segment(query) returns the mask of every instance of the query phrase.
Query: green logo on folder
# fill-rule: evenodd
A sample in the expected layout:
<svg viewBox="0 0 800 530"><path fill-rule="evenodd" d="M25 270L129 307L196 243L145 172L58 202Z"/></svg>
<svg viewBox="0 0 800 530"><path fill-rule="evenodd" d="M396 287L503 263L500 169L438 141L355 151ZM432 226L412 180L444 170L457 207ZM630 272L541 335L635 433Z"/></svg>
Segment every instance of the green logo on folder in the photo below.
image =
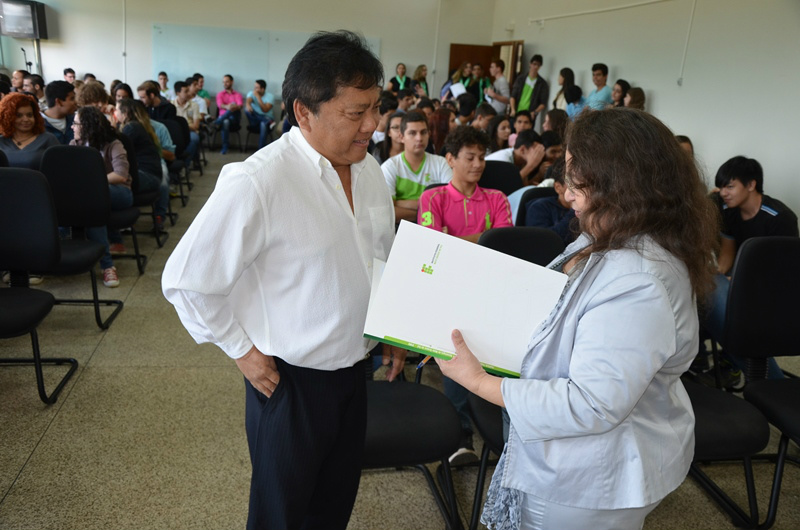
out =
<svg viewBox="0 0 800 530"><path fill-rule="evenodd" d="M432 275L434 271L433 267L428 265L423 265L421 271L422 272L427 274Z"/></svg>

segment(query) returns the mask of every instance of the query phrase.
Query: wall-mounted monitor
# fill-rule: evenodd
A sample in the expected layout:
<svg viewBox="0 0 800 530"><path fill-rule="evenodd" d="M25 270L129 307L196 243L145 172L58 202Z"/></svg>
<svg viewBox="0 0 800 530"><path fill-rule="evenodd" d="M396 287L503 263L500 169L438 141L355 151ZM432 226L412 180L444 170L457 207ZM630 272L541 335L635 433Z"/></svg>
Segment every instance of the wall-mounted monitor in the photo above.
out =
<svg viewBox="0 0 800 530"><path fill-rule="evenodd" d="M45 6L40 2L24 0L0 0L0 32L4 35L18 38L39 39L47 39L47 29L45 17Z"/></svg>

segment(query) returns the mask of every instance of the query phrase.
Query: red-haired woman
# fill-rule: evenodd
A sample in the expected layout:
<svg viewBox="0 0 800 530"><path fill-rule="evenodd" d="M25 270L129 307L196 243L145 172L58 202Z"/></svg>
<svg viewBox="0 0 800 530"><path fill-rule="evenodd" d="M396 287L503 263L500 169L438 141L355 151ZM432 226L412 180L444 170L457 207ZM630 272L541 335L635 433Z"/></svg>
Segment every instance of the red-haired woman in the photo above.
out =
<svg viewBox="0 0 800 530"><path fill-rule="evenodd" d="M439 107L433 114L429 120L430 137L434 147L434 153L439 155L444 156L444 143L445 139L451 130L456 127L455 114L452 110L446 107Z"/></svg>
<svg viewBox="0 0 800 530"><path fill-rule="evenodd" d="M55 136L45 131L44 121L39 111L38 103L33 97L20 93L10 93L0 101L0 149L6 154L10 166L39 170L42 154L49 147L60 144Z"/></svg>

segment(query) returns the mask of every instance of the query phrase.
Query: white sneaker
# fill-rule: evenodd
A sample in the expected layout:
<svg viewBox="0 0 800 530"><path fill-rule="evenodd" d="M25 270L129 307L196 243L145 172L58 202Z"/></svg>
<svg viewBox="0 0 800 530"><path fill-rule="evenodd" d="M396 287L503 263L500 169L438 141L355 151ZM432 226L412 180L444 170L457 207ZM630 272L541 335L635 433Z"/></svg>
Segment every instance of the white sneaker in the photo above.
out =
<svg viewBox="0 0 800 530"><path fill-rule="evenodd" d="M103 270L103 282L105 286L111 288L118 287L120 283L117 275L115 267L111 267Z"/></svg>
<svg viewBox="0 0 800 530"><path fill-rule="evenodd" d="M479 461L479 458L477 454L474 450L464 447L460 448L448 458L449 463L453 466L460 466L472 463Z"/></svg>

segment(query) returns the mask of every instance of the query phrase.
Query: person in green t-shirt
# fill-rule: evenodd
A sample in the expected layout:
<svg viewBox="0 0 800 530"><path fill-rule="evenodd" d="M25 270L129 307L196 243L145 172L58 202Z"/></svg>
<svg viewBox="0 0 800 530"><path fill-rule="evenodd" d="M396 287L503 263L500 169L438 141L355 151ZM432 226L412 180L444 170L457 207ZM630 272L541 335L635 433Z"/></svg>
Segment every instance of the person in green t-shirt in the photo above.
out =
<svg viewBox="0 0 800 530"><path fill-rule="evenodd" d="M514 116L517 111L528 110L531 114L532 120L535 124L536 117L541 113L545 111L549 95L549 87L546 81L537 74L543 63L543 59L541 55L537 54L531 58L528 76L518 76L515 80L511 91L510 102L510 115Z"/></svg>

